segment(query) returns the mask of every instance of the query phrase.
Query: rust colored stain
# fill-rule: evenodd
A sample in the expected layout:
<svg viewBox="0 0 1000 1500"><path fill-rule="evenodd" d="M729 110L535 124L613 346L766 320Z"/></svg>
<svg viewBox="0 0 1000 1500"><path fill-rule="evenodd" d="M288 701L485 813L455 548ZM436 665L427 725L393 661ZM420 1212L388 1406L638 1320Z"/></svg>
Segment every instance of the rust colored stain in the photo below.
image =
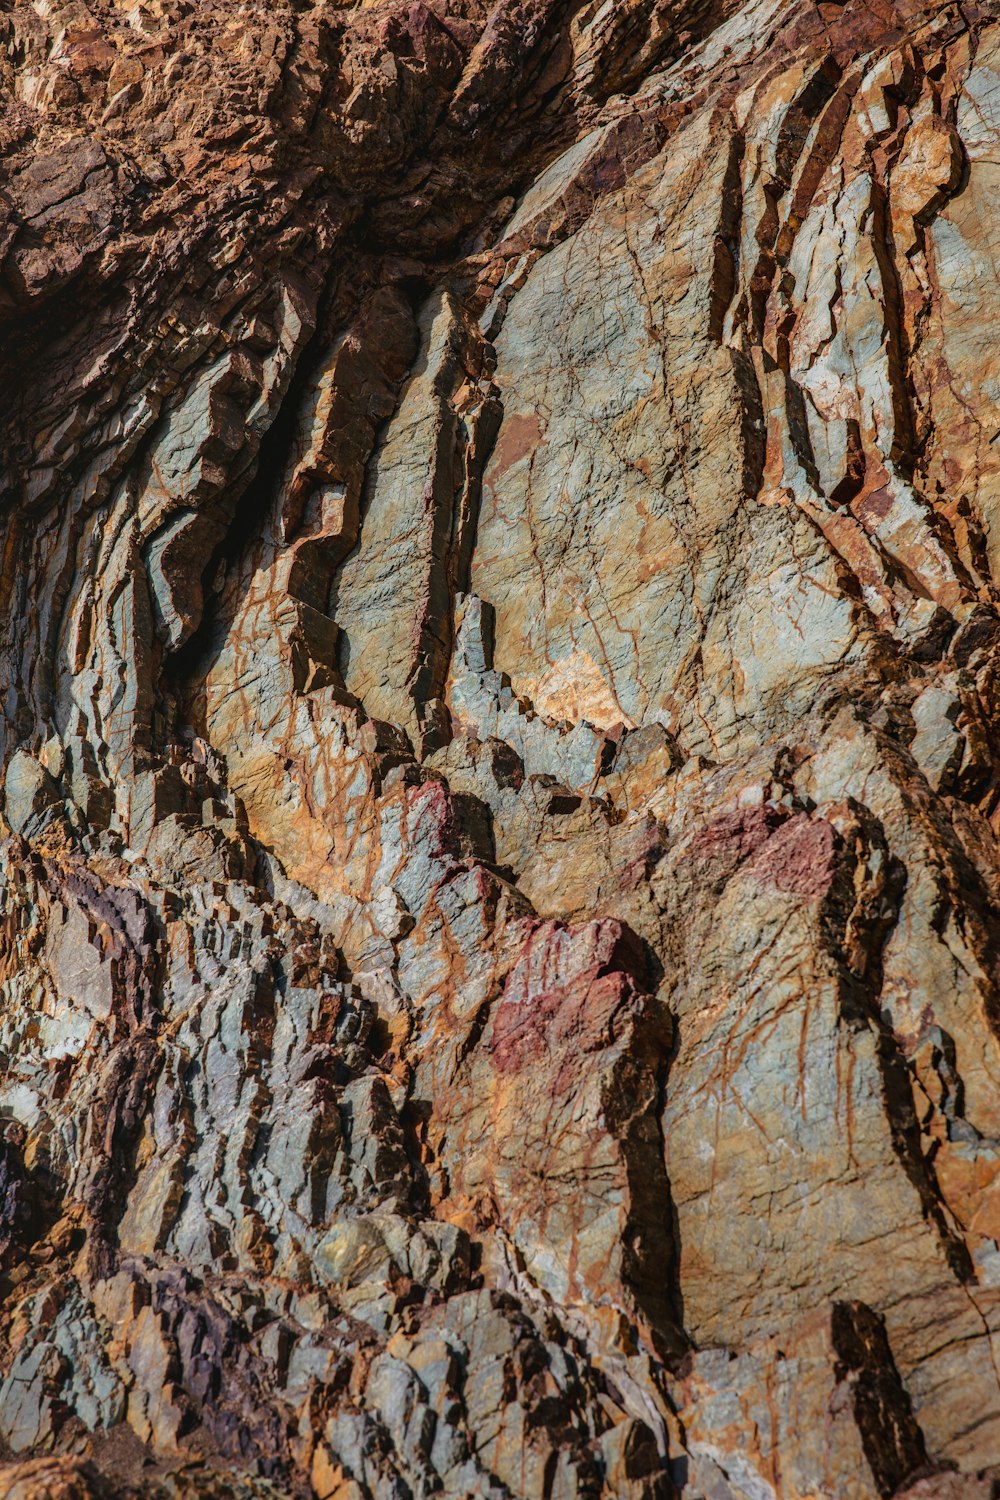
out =
<svg viewBox="0 0 1000 1500"><path fill-rule="evenodd" d="M533 451L545 439L540 419L535 414L514 414L505 420L497 442L492 466L496 477L500 476Z"/></svg>
<svg viewBox="0 0 1000 1500"><path fill-rule="evenodd" d="M877 520L883 519L892 508L893 498L890 492L885 488L880 488L857 497L851 508L855 515L862 521L866 519Z"/></svg>
<svg viewBox="0 0 1000 1500"><path fill-rule="evenodd" d="M700 828L691 839L690 856L710 859L721 855L736 856L741 861L753 856L770 838L787 815L778 808L758 806L740 809L723 815Z"/></svg>
<svg viewBox="0 0 1000 1500"><path fill-rule="evenodd" d="M616 1016L643 990L641 945L630 930L614 919L569 926L550 921L533 926L518 959L507 978L494 1021L492 1043L493 1063L500 1074L516 1072L545 1055L565 1048L569 1062L610 1044L616 1033ZM557 1092L568 1084L569 1076L565 1067L559 1069L552 1084Z"/></svg>
<svg viewBox="0 0 1000 1500"><path fill-rule="evenodd" d="M766 880L782 891L796 894L809 899L820 899L828 891L836 869L836 832L832 825L821 819L813 819L804 813L793 817L771 837L754 862L753 873L760 880Z"/></svg>
<svg viewBox="0 0 1000 1500"><path fill-rule="evenodd" d="M836 834L830 823L801 814L791 816L782 808L757 806L725 814L699 829L692 840L688 857L710 860L726 860L731 871L747 860L753 860L753 875L783 891L794 892L810 899L821 897L828 889L834 873Z"/></svg>
<svg viewBox="0 0 1000 1500"><path fill-rule="evenodd" d="M576 1073L575 1063L583 1055L600 1051L615 1039L615 1015L635 993L627 975L618 972L603 975L594 973L581 976L569 986L532 997L526 1001L514 999L502 1001L496 1015L492 1045L494 1065L500 1074L516 1073L548 1053L565 1052L566 1062L556 1073L552 1082L553 1093L563 1093Z"/></svg>

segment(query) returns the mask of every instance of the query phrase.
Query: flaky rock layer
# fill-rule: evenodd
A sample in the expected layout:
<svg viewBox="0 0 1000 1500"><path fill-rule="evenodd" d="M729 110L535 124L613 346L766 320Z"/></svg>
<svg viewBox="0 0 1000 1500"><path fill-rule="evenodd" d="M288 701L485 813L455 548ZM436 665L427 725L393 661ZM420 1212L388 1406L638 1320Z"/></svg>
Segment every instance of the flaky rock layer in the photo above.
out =
<svg viewBox="0 0 1000 1500"><path fill-rule="evenodd" d="M11 1500L490 1497L494 1500L878 1500L987 1500L1000 1467L1000 13L973 0L594 0L376 0L357 9L299 0L16 0L1 19L0 348L2 507L0 650L0 1491Z"/></svg>

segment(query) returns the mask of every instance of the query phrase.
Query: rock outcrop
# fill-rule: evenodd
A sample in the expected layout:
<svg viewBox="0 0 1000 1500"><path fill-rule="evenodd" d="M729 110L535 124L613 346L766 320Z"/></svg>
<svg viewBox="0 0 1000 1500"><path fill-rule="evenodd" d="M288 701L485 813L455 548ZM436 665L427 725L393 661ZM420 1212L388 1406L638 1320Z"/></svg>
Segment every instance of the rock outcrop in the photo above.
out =
<svg viewBox="0 0 1000 1500"><path fill-rule="evenodd" d="M15 0L0 19L0 323L2 510L0 656L0 1492L11 1500L368 1500L483 1496L495 1500L988 1500L1000 1482L1000 11L982 0L376 0L356 8L292 0Z"/></svg>

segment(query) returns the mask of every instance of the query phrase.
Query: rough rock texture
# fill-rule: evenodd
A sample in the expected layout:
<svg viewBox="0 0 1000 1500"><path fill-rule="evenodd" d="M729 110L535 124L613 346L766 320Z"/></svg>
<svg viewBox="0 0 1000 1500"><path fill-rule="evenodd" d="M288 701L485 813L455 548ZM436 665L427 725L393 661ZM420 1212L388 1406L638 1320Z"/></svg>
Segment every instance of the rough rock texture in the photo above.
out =
<svg viewBox="0 0 1000 1500"><path fill-rule="evenodd" d="M985 0L379 0L356 9L285 0L17 0L0 15L0 459L3 469L0 642L0 1492L10 1500L489 1497L608 1500L989 1500L1000 1483L1000 16Z"/></svg>

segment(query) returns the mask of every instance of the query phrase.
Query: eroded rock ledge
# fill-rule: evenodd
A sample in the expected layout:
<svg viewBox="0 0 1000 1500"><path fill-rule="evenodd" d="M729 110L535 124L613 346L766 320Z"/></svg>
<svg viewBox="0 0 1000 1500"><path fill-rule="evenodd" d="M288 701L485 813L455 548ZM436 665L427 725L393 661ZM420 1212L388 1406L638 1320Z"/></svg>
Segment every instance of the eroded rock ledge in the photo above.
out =
<svg viewBox="0 0 1000 1500"><path fill-rule="evenodd" d="M9 1500L242 1497L701 1500L988 1500L1000 1478L1000 656L1000 18L989 4L702 0L379 0L360 9L260 0L18 0L0 22L2 499L0 974L0 1489Z"/></svg>

